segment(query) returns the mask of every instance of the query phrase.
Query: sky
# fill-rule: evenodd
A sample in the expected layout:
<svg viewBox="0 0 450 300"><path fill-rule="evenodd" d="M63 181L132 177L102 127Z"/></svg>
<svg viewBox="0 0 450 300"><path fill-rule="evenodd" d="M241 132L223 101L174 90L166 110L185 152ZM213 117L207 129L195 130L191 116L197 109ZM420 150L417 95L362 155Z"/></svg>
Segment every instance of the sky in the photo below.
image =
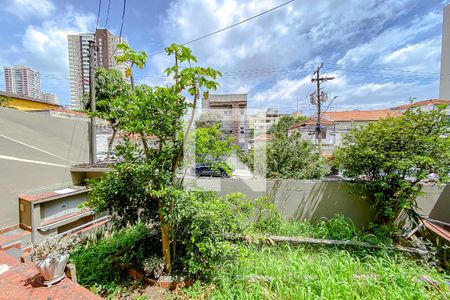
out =
<svg viewBox="0 0 450 300"><path fill-rule="evenodd" d="M312 74L319 63L323 63L322 74L336 78L324 83L323 88L329 95L329 101L323 105L329 110L382 109L406 103L412 97L422 100L438 98L443 7L450 4L450 0L378 0L374 1L350 0L297 0L276 10L235 27L188 45L198 59L198 65L215 68L223 73L220 90L210 93L248 93L249 108L261 109L274 108L286 113L298 110L309 116L315 109L309 102L308 96L316 87L311 81ZM41 90L59 95L60 104L70 104L70 87L68 77L67 35L94 31L97 25L98 8L100 4L99 28L107 28L114 34L118 35L122 22L123 0L110 0L110 9L108 14L108 0L3 0L0 9L0 66L23 64L39 71L41 75ZM136 70L136 82L152 85L165 85L169 83L164 78L163 71L174 62L163 53L156 54L172 43L183 43L230 25L282 4L288 0L152 0L126 0L123 36L134 50L146 51L149 55L145 70ZM4 89L4 79L1 73L0 89Z"/></svg>

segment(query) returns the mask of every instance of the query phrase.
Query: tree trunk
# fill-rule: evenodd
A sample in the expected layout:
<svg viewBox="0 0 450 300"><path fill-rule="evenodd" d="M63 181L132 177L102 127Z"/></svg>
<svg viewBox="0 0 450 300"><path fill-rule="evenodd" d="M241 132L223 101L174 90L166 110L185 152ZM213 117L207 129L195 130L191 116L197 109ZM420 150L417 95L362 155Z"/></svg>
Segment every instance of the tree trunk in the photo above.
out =
<svg viewBox="0 0 450 300"><path fill-rule="evenodd" d="M199 92L197 87L196 86L196 91L194 95L194 99L192 109L192 114L187 127L180 146L175 158L174 162L172 165L172 173L173 177L172 179L174 184L176 178L175 174L178 167L179 162L181 158L181 154L183 153L184 147L185 144L188 137L188 134L193 123L194 117L195 115L196 105L199 98Z"/></svg>
<svg viewBox="0 0 450 300"><path fill-rule="evenodd" d="M167 223L164 216L163 212L160 212L160 222L162 238L162 251L165 263L165 270L169 275L171 272L171 258L170 237L170 224ZM164 209L164 205L161 199L158 199L158 203L160 211Z"/></svg>
<svg viewBox="0 0 450 300"><path fill-rule="evenodd" d="M108 161L110 157L110 153L111 154L114 141L117 132L117 128L115 126L111 126L112 128L112 135L110 141L108 143L108 148L105 160Z"/></svg>

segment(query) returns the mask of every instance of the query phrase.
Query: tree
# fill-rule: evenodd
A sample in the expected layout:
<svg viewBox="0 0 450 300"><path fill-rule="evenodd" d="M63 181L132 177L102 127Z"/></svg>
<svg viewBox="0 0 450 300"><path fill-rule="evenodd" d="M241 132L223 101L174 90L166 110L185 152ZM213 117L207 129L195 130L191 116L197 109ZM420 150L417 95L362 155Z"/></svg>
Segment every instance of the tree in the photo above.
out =
<svg viewBox="0 0 450 300"><path fill-rule="evenodd" d="M9 107L10 98L9 100L9 98L4 96L0 96L0 107Z"/></svg>
<svg viewBox="0 0 450 300"><path fill-rule="evenodd" d="M239 158L253 171L258 171L258 173L265 173L267 178L304 179L320 179L327 173L328 169L323 158L318 153L313 144L308 141L303 140L299 134L295 132L288 136L288 128L292 125L305 119L304 117L283 116L278 122L270 127L268 131L268 138L265 147L265 151L256 153L254 149L250 149L248 154L239 152ZM263 155L266 162L265 170L254 170L255 164L255 155Z"/></svg>
<svg viewBox="0 0 450 300"><path fill-rule="evenodd" d="M131 93L130 86L123 78L121 72L115 69L107 69L99 67L96 71L95 78L96 90L95 88L96 96L96 111L93 115L108 122L112 130L112 136L108 144L108 150L106 158L107 161L111 153L114 140L121 123L122 118L125 114L125 104L121 102L127 101L127 97L129 97Z"/></svg>
<svg viewBox="0 0 450 300"><path fill-rule="evenodd" d="M362 182L371 195L370 201L376 213L376 219L379 224L391 224L402 209L413 219L417 217L416 208L416 198L421 192L423 180L433 173L437 175L438 181L446 180L450 171L450 149L449 126L445 119L442 107L433 111L425 112L415 108L408 109L401 117L391 117L374 122L358 129L354 129L345 137L342 145L336 152L336 162L345 175L356 179Z"/></svg>
<svg viewBox="0 0 450 300"><path fill-rule="evenodd" d="M134 80L133 66L136 66L141 69L144 69L147 58L147 54L145 52L141 51L138 52L130 48L130 46L124 43L119 43L116 48L123 53L114 57L117 63L123 63L128 65L125 71L126 78L130 78L131 84L133 90L135 85Z"/></svg>
<svg viewBox="0 0 450 300"><path fill-rule="evenodd" d="M122 114L119 128L131 136L139 136L142 146L127 140L121 145L117 147L117 154L124 156L124 161L114 166L114 170L98 182L92 183L93 191L87 205L101 209L111 209L115 217L120 219L127 215L128 222L136 222L140 219L150 220L155 212L155 204L160 226L162 245L162 252L165 262L165 271L171 273L172 259L176 251L176 233L172 228L173 223L174 207L183 189L179 180L176 175L183 163L182 159L187 139L191 129L197 104L200 94L200 90L217 90L218 84L215 80L221 75L219 71L209 68L194 66L197 60L188 47L173 44L166 49L166 53L175 58L175 64L164 72L167 76L173 76L174 85L165 87L151 87L144 85L139 85L134 88L127 100L120 102ZM140 67L145 65L146 53L136 52L124 46L119 47L125 53L117 58L117 62L129 62ZM112 192L115 184L121 188L126 188L126 184L137 174L144 177L139 180L145 187L136 187L129 191ZM192 112L186 127L184 125L183 118L189 108ZM148 143L149 139L153 141L153 146ZM143 204L137 197L141 199L146 199ZM185 95L189 95L193 99L188 99ZM117 199L117 193L123 197ZM142 203L139 208L136 203ZM123 221L118 224L124 225Z"/></svg>
<svg viewBox="0 0 450 300"><path fill-rule="evenodd" d="M233 142L234 138L225 136L225 135L221 130L221 123L217 123L211 127L197 128L195 132L195 150L196 162L203 164L207 164L212 166L212 168L217 170L222 169L229 175L231 174L232 170L225 160L230 157L234 150L238 148Z"/></svg>
<svg viewBox="0 0 450 300"><path fill-rule="evenodd" d="M269 128L268 133L268 134L273 135L287 135L289 127L299 122L303 121L307 119L307 117L301 116L296 117L292 116L282 116L278 121Z"/></svg>

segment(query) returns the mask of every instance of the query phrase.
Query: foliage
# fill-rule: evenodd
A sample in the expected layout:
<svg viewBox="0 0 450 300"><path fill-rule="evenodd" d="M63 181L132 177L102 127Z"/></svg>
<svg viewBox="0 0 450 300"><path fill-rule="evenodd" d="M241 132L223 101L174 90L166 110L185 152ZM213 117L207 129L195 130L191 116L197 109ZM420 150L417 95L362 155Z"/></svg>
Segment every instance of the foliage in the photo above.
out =
<svg viewBox="0 0 450 300"><path fill-rule="evenodd" d="M268 133L268 134L273 135L287 135L288 128L293 125L299 122L303 121L307 119L307 117L301 116L296 116L298 117L292 116L282 116L278 121L278 122L274 124L269 128Z"/></svg>
<svg viewBox="0 0 450 300"><path fill-rule="evenodd" d="M142 51L136 51L130 48L129 44L123 43L118 43L117 48L121 53L115 57L116 63L122 63L127 65L125 72L126 77L131 79L131 87L134 88L134 84L133 67L136 66L141 69L144 69L147 58L147 54Z"/></svg>
<svg viewBox="0 0 450 300"><path fill-rule="evenodd" d="M257 200L255 204L256 208L255 221L252 225L254 232L261 234L267 234L298 237L308 237L320 239L351 240L371 243L374 244L392 244L391 231L371 224L367 230L357 228L351 220L342 215L337 215L330 219L322 218L313 223L308 221L284 220L273 203L266 198L262 198Z"/></svg>
<svg viewBox="0 0 450 300"><path fill-rule="evenodd" d="M335 248L295 247L285 244L275 247L241 247L238 263L225 265L217 274L213 283L205 285L199 282L193 286L176 292L173 298L186 299L447 299L450 295L445 282L449 279L439 274L434 270L407 256L380 251L376 253L355 255L350 251ZM432 283L428 283L420 278L429 279Z"/></svg>
<svg viewBox="0 0 450 300"><path fill-rule="evenodd" d="M0 96L0 107L9 107L10 98L4 96Z"/></svg>
<svg viewBox="0 0 450 300"><path fill-rule="evenodd" d="M126 159L125 162L116 164L112 170L104 175L101 180L90 180L88 183L91 188L90 196L84 205L95 208L99 212L110 210L115 226L121 228L125 227L129 224L135 224L141 221L147 223L156 219L158 215L158 204L152 200L148 192L148 187L149 183L148 179L153 171L150 165L130 162ZM121 154L121 147L117 152Z"/></svg>
<svg viewBox="0 0 450 300"><path fill-rule="evenodd" d="M110 291L123 282L128 276L124 274L124 267L131 265L139 267L146 257L159 252L160 250L156 242L160 237L157 230L151 230L146 226L140 223L130 228L126 228L119 231L115 232L110 236L100 240L94 244L81 245L72 252L69 259L75 264L79 283L88 287L99 287L100 292Z"/></svg>
<svg viewBox="0 0 450 300"><path fill-rule="evenodd" d="M245 232L249 225L247 221L252 212L252 203L241 194L237 193L228 195L224 198L220 198L214 192L184 192L177 202L174 208L174 231L177 235L177 256L181 257L177 266L178 270L185 270L188 274L198 276L204 278L208 278L217 272L223 263L227 260L231 260L237 253L237 245L229 241L229 237L236 237L240 236Z"/></svg>
<svg viewBox="0 0 450 300"><path fill-rule="evenodd" d="M96 97L96 111L93 115L108 122L112 129L112 136L108 144L108 148L107 159L112 151L112 146L117 132L122 122L123 118L126 114L124 110L125 106L124 101L126 102L131 93L130 85L124 80L121 72L115 69L108 69L100 67L96 69L95 79L96 89L95 87Z"/></svg>
<svg viewBox="0 0 450 300"><path fill-rule="evenodd" d="M400 117L391 117L374 122L358 129L354 129L345 137L342 145L336 152L336 160L344 175L360 180L371 194L371 204L377 215L377 223L384 224L392 222L403 208L411 217L415 218L416 198L421 192L422 186L421 181L427 178L429 174L434 173L439 181L445 181L450 171L450 141L448 125L442 108L426 112L414 108L408 110Z"/></svg>
<svg viewBox="0 0 450 300"><path fill-rule="evenodd" d="M213 169L219 170L220 169L225 171L229 175L231 175L232 171L231 167L226 163L226 159L230 157L234 149L235 151L238 147L233 144L233 138L225 136L221 130L221 123L217 123L210 127L197 128L195 131L195 151L196 163L211 165Z"/></svg>
<svg viewBox="0 0 450 300"><path fill-rule="evenodd" d="M327 173L328 169L323 158L319 154L311 143L302 139L299 134L294 132L290 135L284 134L278 132L273 134L267 142L264 151L257 152L252 148L247 155L241 153L240 157L252 171L256 171L259 173L265 173L267 178L303 179L320 179ZM255 159L266 160L266 170L259 170L255 169ZM258 157L264 155L266 157Z"/></svg>
<svg viewBox="0 0 450 300"><path fill-rule="evenodd" d="M150 87L143 84L132 89L132 93L123 104L120 128L131 138L118 148L117 154L124 157L124 161L114 166L114 170L99 181L91 182L92 196L87 205L100 211L111 210L118 227L124 226L126 221L133 223L139 220L147 222L151 220L159 223L162 241L162 252L165 259L165 272L171 273L172 257L176 251L176 234L172 229L172 217L180 188L180 180L176 178L177 172L183 163L184 148L194 119L194 114L201 90L215 90L219 86L215 80L221 73L213 69L194 65L197 61L189 48L174 44L165 49L167 54L174 57L175 65L166 69L165 74L174 78L174 85L165 87ZM134 86L131 68L135 65L143 69L147 54L133 51L124 43L117 47L123 53L116 58L117 62L129 63L132 87ZM192 112L186 128L183 127L183 117L190 107ZM191 101L185 95L192 96Z"/></svg>

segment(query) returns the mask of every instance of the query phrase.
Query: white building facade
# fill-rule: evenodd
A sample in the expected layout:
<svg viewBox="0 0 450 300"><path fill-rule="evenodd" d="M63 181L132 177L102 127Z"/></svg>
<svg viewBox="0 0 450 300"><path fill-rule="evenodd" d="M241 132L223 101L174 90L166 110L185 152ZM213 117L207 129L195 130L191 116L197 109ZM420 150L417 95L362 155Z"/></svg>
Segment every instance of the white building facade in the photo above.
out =
<svg viewBox="0 0 450 300"><path fill-rule="evenodd" d="M33 98L40 99L41 97L40 80L40 76L38 72L26 66L19 65L17 66L5 66L4 71L5 89L7 93L17 94Z"/></svg>

